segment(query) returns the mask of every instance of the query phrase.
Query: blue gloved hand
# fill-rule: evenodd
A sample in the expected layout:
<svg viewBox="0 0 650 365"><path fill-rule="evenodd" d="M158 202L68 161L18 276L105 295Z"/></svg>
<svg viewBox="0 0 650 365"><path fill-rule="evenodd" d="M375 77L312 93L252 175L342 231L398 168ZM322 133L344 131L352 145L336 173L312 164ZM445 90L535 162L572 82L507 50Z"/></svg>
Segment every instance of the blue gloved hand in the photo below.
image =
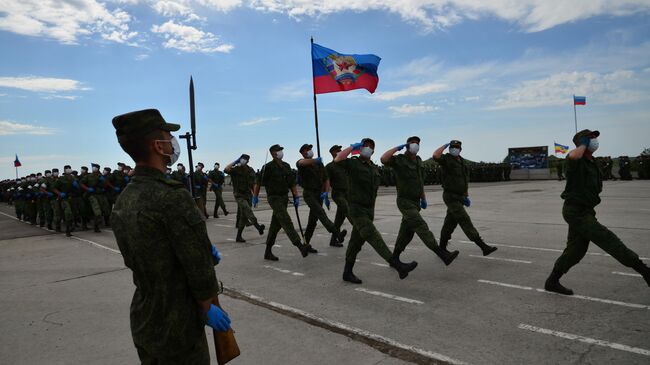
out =
<svg viewBox="0 0 650 365"><path fill-rule="evenodd" d="M59 196L61 199L65 199L66 197L66 193L62 192L61 193L60 191Z"/></svg>
<svg viewBox="0 0 650 365"><path fill-rule="evenodd" d="M402 144L397 146L396 147L397 151L401 151L403 149L408 145L406 144Z"/></svg>
<svg viewBox="0 0 650 365"><path fill-rule="evenodd" d="M211 253L215 260L217 264L219 264L221 260L221 255L219 251L218 251L216 247L217 246L211 245Z"/></svg>
<svg viewBox="0 0 650 365"><path fill-rule="evenodd" d="M129 181L129 176L127 175L124 176L124 180L127 184Z"/></svg>
<svg viewBox="0 0 650 365"><path fill-rule="evenodd" d="M48 197L50 198L54 196L55 195L51 192L47 192Z"/></svg>
<svg viewBox="0 0 650 365"><path fill-rule="evenodd" d="M197 190L200 190L201 188L201 186L200 185L196 185L193 187Z"/></svg>
<svg viewBox="0 0 650 365"><path fill-rule="evenodd" d="M330 208L330 201L328 196L328 192L323 192L320 195L321 202L322 200L329 211Z"/></svg>
<svg viewBox="0 0 650 365"><path fill-rule="evenodd" d="M446 143L444 146L445 149L449 147L450 145L450 143Z"/></svg>
<svg viewBox="0 0 650 365"><path fill-rule="evenodd" d="M116 192L120 192L121 190L121 188L116 186L112 188L114 189L113 190Z"/></svg>
<svg viewBox="0 0 650 365"><path fill-rule="evenodd" d="M469 197L465 197L463 200L463 205L467 207L470 207L471 203L471 199L470 201Z"/></svg>
<svg viewBox="0 0 650 365"><path fill-rule="evenodd" d="M104 182L105 181L105 177L104 176L100 176L99 179L100 182Z"/></svg>
<svg viewBox="0 0 650 365"><path fill-rule="evenodd" d="M362 142L358 142L350 145L354 151L355 150L359 149L364 146Z"/></svg>
<svg viewBox="0 0 650 365"><path fill-rule="evenodd" d="M322 158L320 157L318 157L313 160L315 160L317 164L322 164Z"/></svg>
<svg viewBox="0 0 650 365"><path fill-rule="evenodd" d="M294 196L296 197L293 197L293 203L294 207L299 207L300 203L300 198L298 196Z"/></svg>
<svg viewBox="0 0 650 365"><path fill-rule="evenodd" d="M213 190L214 189L218 189L220 185L216 183L212 183Z"/></svg>
<svg viewBox="0 0 650 365"><path fill-rule="evenodd" d="M231 163L233 166L239 164L240 160L240 157L237 158Z"/></svg>
<svg viewBox="0 0 650 365"><path fill-rule="evenodd" d="M207 325L215 330L219 332L226 332L230 327L231 321L227 314L221 309L212 303L208 312L207 313Z"/></svg>
<svg viewBox="0 0 650 365"><path fill-rule="evenodd" d="M79 184L77 180L75 180L72 182L72 186L75 188L79 188Z"/></svg>
<svg viewBox="0 0 650 365"><path fill-rule="evenodd" d="M207 175L203 175L203 179L207 181L209 179Z"/></svg>
<svg viewBox="0 0 650 365"><path fill-rule="evenodd" d="M258 195L257 197L256 195L252 197L252 203L253 207L256 207L259 201Z"/></svg>
<svg viewBox="0 0 650 365"><path fill-rule="evenodd" d="M580 140L580 145L583 145L587 147L589 146L591 138L587 136L583 136Z"/></svg>
<svg viewBox="0 0 650 365"><path fill-rule="evenodd" d="M96 190L92 187L88 187L87 191L90 193L96 192L94 191Z"/></svg>
<svg viewBox="0 0 650 365"><path fill-rule="evenodd" d="M26 198L31 198L31 194L29 193L27 193L26 196Z"/></svg>
<svg viewBox="0 0 650 365"><path fill-rule="evenodd" d="M420 205L421 209L426 209L428 206L427 200L425 198L421 198L420 201Z"/></svg>
<svg viewBox="0 0 650 365"><path fill-rule="evenodd" d="M40 191L39 193L38 191L35 195L36 197L40 197L41 195Z"/></svg>

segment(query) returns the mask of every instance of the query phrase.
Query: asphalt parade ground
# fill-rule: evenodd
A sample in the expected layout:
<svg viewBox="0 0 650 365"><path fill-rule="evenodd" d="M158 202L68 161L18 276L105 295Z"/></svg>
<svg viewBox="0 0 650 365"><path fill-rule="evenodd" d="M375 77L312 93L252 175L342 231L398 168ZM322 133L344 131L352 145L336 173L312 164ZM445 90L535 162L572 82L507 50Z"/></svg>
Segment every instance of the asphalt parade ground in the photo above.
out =
<svg viewBox="0 0 650 365"><path fill-rule="evenodd" d="M403 261L418 260L419 266L403 281L366 243L360 254L354 271L363 281L362 286L342 282L345 248L329 247L329 235L320 224L311 244L320 252L303 259L281 231L274 252L280 259L277 263L263 260L265 236L260 236L252 227L244 231L245 243L235 243L235 204L230 190L223 192L230 215L206 220L210 237L224 256L216 271L226 290L221 303L230 315L242 353L232 364L637 364L650 364L650 290L640 275L623 266L592 244L584 259L562 278L562 283L577 293L571 297L552 294L541 289L555 261L565 246L567 227L561 216L563 182L551 181L470 184L470 217L486 242L499 248L487 258L457 227L449 249L461 250L458 259L447 268L416 236L402 256ZM129 305L134 288L109 227L100 233L74 232L71 238L17 221L12 206L0 204L0 360L3 364L129 364L138 362L129 329ZM598 220L613 231L646 262L650 262L650 181L606 181L597 211ZM375 224L392 249L401 219L395 203L395 189L382 187L377 202ZM439 186L426 186L429 207L422 213L437 238L446 212ZM268 228L272 213L263 194L255 214ZM303 225L307 222L308 208L304 205L299 208ZM212 213L213 200L209 201L208 212ZM336 205L328 213L333 220ZM352 229L347 220L343 228Z"/></svg>

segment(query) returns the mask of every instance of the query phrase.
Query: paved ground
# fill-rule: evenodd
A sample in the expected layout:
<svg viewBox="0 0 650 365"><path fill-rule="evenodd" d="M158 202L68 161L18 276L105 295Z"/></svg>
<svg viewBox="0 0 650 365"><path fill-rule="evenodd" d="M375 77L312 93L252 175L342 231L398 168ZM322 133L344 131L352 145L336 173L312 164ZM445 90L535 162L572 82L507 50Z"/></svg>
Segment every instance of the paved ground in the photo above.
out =
<svg viewBox="0 0 650 365"><path fill-rule="evenodd" d="M485 240L500 249L486 259L459 229L454 235L452 247L461 251L459 258L447 268L416 238L403 256L403 260L417 260L420 265L407 279L401 280L367 244L362 251L354 272L365 281L361 287L341 282L344 249L328 247L329 236L319 227L313 244L321 253L302 259L281 232L275 252L281 259L274 264L263 260L264 239L252 229L245 231L246 244L235 243L234 214L207 221L210 236L225 256L216 271L229 291L223 302L230 312L243 355L232 364L401 364L407 361L419 363L524 364L576 363L581 364L648 364L650 360L650 290L642 279L594 246L584 260L562 280L578 294L573 297L564 297L539 290L564 245L567 228L560 215L562 184L555 181L472 184L469 191L474 202L469 213ZM125 269L110 229L101 233L79 232L72 239L12 220L12 207L0 205L0 319L3 324L0 345L2 363L21 364L44 363L132 363L138 361L129 335L128 308L133 289L129 270ZM597 210L600 220L648 262L650 257L650 185L647 181L605 182L603 202ZM383 188L377 204L376 224L389 245L393 245L401 218L394 204L394 189ZM428 187L429 208L423 214L437 237L445 214L439 187ZM261 222L270 222L270 209L264 203L255 211ZM228 209L236 209L230 194L226 193ZM306 223L307 210L301 206L301 220Z"/></svg>

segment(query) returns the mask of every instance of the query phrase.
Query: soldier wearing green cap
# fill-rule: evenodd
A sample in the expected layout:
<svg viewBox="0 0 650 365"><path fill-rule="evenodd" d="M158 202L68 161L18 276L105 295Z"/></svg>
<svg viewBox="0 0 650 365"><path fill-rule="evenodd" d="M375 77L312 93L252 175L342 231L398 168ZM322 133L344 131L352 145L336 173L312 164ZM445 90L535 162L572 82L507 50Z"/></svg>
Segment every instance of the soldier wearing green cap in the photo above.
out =
<svg viewBox="0 0 650 365"><path fill-rule="evenodd" d="M258 204L253 199L253 195L256 177L255 172L248 164L250 160L250 155L243 154L228 165L223 170L231 176L233 189L233 193L237 203L238 208L237 213L237 231L236 242L247 242L242 238L242 233L245 227L252 225L257 229L259 234L263 236L265 226L259 224L253 212L252 207L253 203Z"/></svg>
<svg viewBox="0 0 650 365"><path fill-rule="evenodd" d="M290 190L293 197L293 203L294 207L298 207L300 202L294 176L288 163L282 161L283 157L283 147L277 144L270 146L269 151L272 157L271 161L262 167L260 174L260 182L254 186L253 200L257 203L261 186L265 187L268 202L273 211L271 222L267 235L264 259L277 262L278 258L271 252L273 247L278 233L282 228L294 246L300 250L302 257L306 257L312 249L311 246L303 242L295 229L287 210L288 204L288 200L287 196Z"/></svg>
<svg viewBox="0 0 650 365"><path fill-rule="evenodd" d="M306 243L310 244L318 221L320 221L331 235L330 246L341 247L347 230L339 231L334 224L328 217L322 206L324 202L329 209L330 204L328 195L329 187L329 177L320 157L314 158L313 145L309 144L303 144L299 150L303 158L297 161L296 164L303 189L303 198L309 207L308 223L305 232L305 237Z"/></svg>
<svg viewBox="0 0 650 365"><path fill-rule="evenodd" d="M335 160L347 173L349 177L349 215L353 228L347 247L344 271L342 277L344 281L361 285L362 281L352 272L357 256L366 240L384 260L392 267L398 271L400 279L406 278L410 272L417 267L417 262L404 263L392 255L381 235L373 223L376 197L380 181L380 174L378 168L370 159L374 151L375 143L371 138L364 138L362 141L351 145L338 154ZM346 158L353 150L360 150L360 157Z"/></svg>
<svg viewBox="0 0 650 365"><path fill-rule="evenodd" d="M71 166L67 165L64 168L64 174L55 181L53 185L53 190L57 197L66 226L66 236L71 236L71 233L74 227L74 217L72 207L72 194L74 189L80 185L72 173Z"/></svg>
<svg viewBox="0 0 650 365"><path fill-rule="evenodd" d="M643 276L648 286L650 286L650 268L646 266L636 253L629 249L624 244L614 233L598 222L594 208L601 202L599 195L602 191L602 172L594 159L593 154L599 147L598 137L600 132L586 129L577 133L573 138L576 148L569 153L566 159L566 185L561 197L564 201L562 213L564 220L569 224L567 246L562 254L557 260L551 273L545 283L545 290L567 295L573 295L573 291L563 286L558 280L585 256L590 242L594 243L622 264L633 269Z"/></svg>
<svg viewBox="0 0 650 365"><path fill-rule="evenodd" d="M198 198L197 205L199 209L206 219L209 217L206 207L207 197L207 193L208 177L204 170L204 165L202 162L198 162L193 173L193 180L195 192L195 196Z"/></svg>
<svg viewBox="0 0 650 365"><path fill-rule="evenodd" d="M230 318L214 303L219 288L213 266L220 261L220 255L209 239L204 221L191 196L181 183L165 177L166 166L176 162L180 152L179 142L169 133L180 129L180 125L167 123L156 109L149 109L116 116L112 121L121 148L135 160L136 166L133 178L117 199L112 215L113 231L126 266L133 272L133 281L136 287L131 305L130 316L132 337L142 364L210 364L210 357L204 328L206 324L218 331L227 331L230 326Z"/></svg>
<svg viewBox="0 0 650 365"><path fill-rule="evenodd" d="M349 188L349 179L345 170L338 164L334 160L342 148L340 145L334 145L328 150L332 156L333 160L325 166L329 178L332 198L336 204L337 209L334 222L335 232L341 231L341 228L346 218L349 220L349 206L347 197ZM330 244L333 246L342 246L342 241L338 241L337 236L333 233L330 240Z"/></svg>
<svg viewBox="0 0 650 365"><path fill-rule="evenodd" d="M448 266L458 255L458 250L451 253L439 247L433 234L420 214L420 209L426 209L428 205L424 189L424 170L422 160L418 155L420 143L420 137L414 136L408 138L405 143L390 149L381 156L381 163L393 169L396 177L397 199L397 206L402 214L402 219L393 254L394 257L398 258L413 238L416 233L427 247L437 255ZM394 154L402 149L406 149L405 153L397 155Z"/></svg>
<svg viewBox="0 0 650 365"><path fill-rule="evenodd" d="M52 168L52 177L48 186L48 192L53 193L50 197L50 204L52 208L52 218L55 232L62 232L61 227L61 217L62 213L61 208L60 201L54 190L54 186L59 178L60 173L58 168ZM47 228L51 229L50 227Z"/></svg>
<svg viewBox="0 0 650 365"><path fill-rule="evenodd" d="M229 213L226 208L222 193L223 193L223 185L225 181L225 176L223 172L219 170L220 166L219 162L214 164L214 169L209 172L208 175L209 180L210 190L214 192L215 196L215 201L214 212L213 214L214 218L218 218L218 209L221 208L226 217Z"/></svg>
<svg viewBox="0 0 650 365"><path fill-rule="evenodd" d="M462 143L456 139L436 149L433 154L433 159L438 163L442 170L443 200L447 207L447 213L441 230L440 241L440 247L447 252L448 243L455 228L459 225L467 237L481 249L485 257L498 249L496 247L487 245L480 236L478 232L473 225L471 220L464 207L470 207L471 203L468 195L469 167L467 162L460 155L462 148ZM445 154L442 153L449 146L449 152Z"/></svg>
<svg viewBox="0 0 650 365"><path fill-rule="evenodd" d="M100 173L100 167L97 163L92 163L91 166L92 171L84 176L81 180L80 184L85 193L94 217L94 232L100 232L99 226L103 217L106 226L108 226L110 221L109 214L109 204L104 193L106 177Z"/></svg>

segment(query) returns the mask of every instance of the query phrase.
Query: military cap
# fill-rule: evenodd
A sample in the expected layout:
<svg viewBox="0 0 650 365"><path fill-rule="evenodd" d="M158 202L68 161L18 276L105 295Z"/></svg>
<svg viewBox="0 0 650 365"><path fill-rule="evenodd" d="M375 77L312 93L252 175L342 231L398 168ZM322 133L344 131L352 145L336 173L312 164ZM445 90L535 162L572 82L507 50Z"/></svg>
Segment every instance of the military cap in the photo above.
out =
<svg viewBox="0 0 650 365"><path fill-rule="evenodd" d="M242 154L240 157L240 159L250 160L250 156L247 154Z"/></svg>
<svg viewBox="0 0 650 365"><path fill-rule="evenodd" d="M119 163L118 161L117 166L122 167L126 166L125 165L124 163L120 162Z"/></svg>
<svg viewBox="0 0 650 365"><path fill-rule="evenodd" d="M341 145L333 145L329 150L330 153L332 153L336 152L341 151L342 147Z"/></svg>
<svg viewBox="0 0 650 365"><path fill-rule="evenodd" d="M66 165L65 164L64 169L71 169L71 166L70 165Z"/></svg>
<svg viewBox="0 0 650 365"><path fill-rule="evenodd" d="M136 111L116 116L112 119L112 123L116 131L116 136L118 137L118 141L135 137L141 137L155 130L162 130L172 132L180 129L180 125L177 124L167 123L157 109L146 109L144 110Z"/></svg>
<svg viewBox="0 0 650 365"><path fill-rule="evenodd" d="M88 170L88 167L86 166L81 166L81 169L84 170Z"/></svg>
<svg viewBox="0 0 650 365"><path fill-rule="evenodd" d="M409 137L406 141L407 143L414 142L418 143L419 145L420 141L420 138L416 136L413 136Z"/></svg>
<svg viewBox="0 0 650 365"><path fill-rule="evenodd" d="M59 172L59 169L58 168L54 168L53 167L52 172Z"/></svg>
<svg viewBox="0 0 650 365"><path fill-rule="evenodd" d="M360 141L365 145L367 143L372 144L372 146L375 146L375 141L373 139L369 138L364 138Z"/></svg>
<svg viewBox="0 0 650 365"><path fill-rule="evenodd" d="M269 149L270 153L283 150L284 148L278 144L273 144Z"/></svg>
<svg viewBox="0 0 650 365"><path fill-rule="evenodd" d="M183 167L185 166L181 163L177 163L177 168L179 166Z"/></svg>
<svg viewBox="0 0 650 365"><path fill-rule="evenodd" d="M311 144L304 144L300 147L299 151L301 154L304 150L308 150L312 148L314 146Z"/></svg>
<svg viewBox="0 0 650 365"><path fill-rule="evenodd" d="M462 148L462 142L458 140L451 140L451 142L449 144L450 147L457 147Z"/></svg>
<svg viewBox="0 0 650 365"><path fill-rule="evenodd" d="M37 175L35 173L31 173L30 176L30 177L34 177Z"/></svg>
<svg viewBox="0 0 650 365"><path fill-rule="evenodd" d="M581 137L585 137L595 138L600 135L600 132L596 130L597 131L592 131L588 129L584 129L575 134L573 138L573 141L576 146L579 146Z"/></svg>
<svg viewBox="0 0 650 365"><path fill-rule="evenodd" d="M110 173L111 169L110 167L106 167L105 166L104 171L109 171Z"/></svg>
<svg viewBox="0 0 650 365"><path fill-rule="evenodd" d="M204 166L205 165L201 162L198 162L197 164L197 168L199 166L203 168Z"/></svg>
<svg viewBox="0 0 650 365"><path fill-rule="evenodd" d="M100 168L100 165L95 163L91 163L91 167L96 168L100 169L98 168Z"/></svg>
<svg viewBox="0 0 650 365"><path fill-rule="evenodd" d="M35 175L39 176L42 176L42 173L40 172Z"/></svg>
<svg viewBox="0 0 650 365"><path fill-rule="evenodd" d="M46 173L44 174L51 173L51 170L45 170L44 172Z"/></svg>

